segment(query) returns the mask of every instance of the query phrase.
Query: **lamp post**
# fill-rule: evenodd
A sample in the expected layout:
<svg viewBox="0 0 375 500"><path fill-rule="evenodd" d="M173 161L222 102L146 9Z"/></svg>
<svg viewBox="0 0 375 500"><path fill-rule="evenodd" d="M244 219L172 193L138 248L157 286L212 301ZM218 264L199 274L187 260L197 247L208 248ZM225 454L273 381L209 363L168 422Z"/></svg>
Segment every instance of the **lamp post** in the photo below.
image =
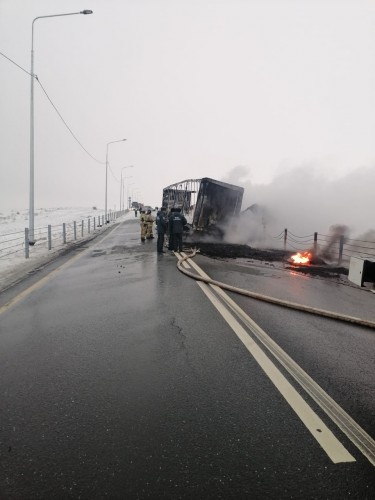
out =
<svg viewBox="0 0 375 500"><path fill-rule="evenodd" d="M120 212L122 209L122 202L123 182L122 171L127 168L134 168L134 165L132 165L123 167L122 166L121 173L120 192ZM130 177L123 177L125 178L123 179L132 177L133 176L128 176Z"/></svg>
<svg viewBox="0 0 375 500"><path fill-rule="evenodd" d="M106 168L105 187L105 222L107 223L109 222L107 218L107 194L108 174L108 146L111 144L126 141L126 139L122 139L120 140L112 141L107 143L106 152Z"/></svg>
<svg viewBox="0 0 375 500"><path fill-rule="evenodd" d="M132 201L133 199L139 204L137 205L142 205L142 193L139 188L133 188L131 195Z"/></svg>
<svg viewBox="0 0 375 500"><path fill-rule="evenodd" d="M128 194L129 192L129 188L130 186L135 184L134 181L133 183L129 183L127 187L127 196L126 200L127 208L130 209L131 207L129 202L129 198Z"/></svg>
<svg viewBox="0 0 375 500"><path fill-rule="evenodd" d="M44 18L67 16L81 14L88 15L94 12L91 10L82 10L84 11L69 13L41 16L36 17L32 22L31 58L31 83L30 106L30 175L29 198L29 245L35 245L34 230L34 78L37 78L34 74L34 24L36 20Z"/></svg>
<svg viewBox="0 0 375 500"><path fill-rule="evenodd" d="M123 182L122 185L122 210L126 209L125 208L124 193L124 186L125 182ZM123 180L128 179L134 177L132 176L125 176L124 175ZM128 205L127 208L129 208Z"/></svg>

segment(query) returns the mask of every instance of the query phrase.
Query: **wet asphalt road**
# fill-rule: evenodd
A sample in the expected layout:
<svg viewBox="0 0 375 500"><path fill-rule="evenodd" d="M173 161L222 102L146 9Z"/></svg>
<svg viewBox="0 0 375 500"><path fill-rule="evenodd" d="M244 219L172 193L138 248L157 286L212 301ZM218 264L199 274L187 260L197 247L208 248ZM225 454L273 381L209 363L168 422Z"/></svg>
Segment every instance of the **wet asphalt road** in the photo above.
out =
<svg viewBox="0 0 375 500"><path fill-rule="evenodd" d="M45 281L0 315L0 391L1 395L0 474L0 498L124 498L213 498L272 498L375 498L375 467L300 388L296 388L356 461L334 464L196 283L178 271L174 254L156 255L156 241L140 242L138 222L129 219L82 249L57 272L44 269ZM300 313L230 294L233 299L368 433L374 435L375 394L374 387L374 331ZM199 256L194 259L212 278L289 300L309 301L313 306L374 318L374 295L323 280L292 276L281 269L258 265L241 267ZM14 291L9 291L2 298L3 305Z"/></svg>

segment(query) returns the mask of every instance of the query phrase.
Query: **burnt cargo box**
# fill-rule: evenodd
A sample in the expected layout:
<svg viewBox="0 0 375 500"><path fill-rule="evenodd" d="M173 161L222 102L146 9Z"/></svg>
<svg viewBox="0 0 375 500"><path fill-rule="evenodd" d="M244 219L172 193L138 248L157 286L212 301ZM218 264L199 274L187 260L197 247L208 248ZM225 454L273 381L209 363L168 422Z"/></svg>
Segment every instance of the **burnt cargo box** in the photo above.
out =
<svg viewBox="0 0 375 500"><path fill-rule="evenodd" d="M196 230L208 230L212 227L220 225L228 221L231 217L235 217L239 215L241 208L244 188L215 180L210 178L202 178L200 184L196 205L193 218L193 228Z"/></svg>

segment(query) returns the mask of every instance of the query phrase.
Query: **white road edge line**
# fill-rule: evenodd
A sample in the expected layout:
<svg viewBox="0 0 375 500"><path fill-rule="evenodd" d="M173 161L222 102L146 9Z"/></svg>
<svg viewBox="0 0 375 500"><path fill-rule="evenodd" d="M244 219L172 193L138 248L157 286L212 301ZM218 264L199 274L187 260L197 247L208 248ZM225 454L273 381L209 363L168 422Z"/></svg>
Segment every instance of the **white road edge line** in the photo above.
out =
<svg viewBox="0 0 375 500"><path fill-rule="evenodd" d="M257 344L251 338L245 330L222 303L218 299L210 289L208 285L198 281L198 285L248 350L272 382L295 412L312 435L320 445L332 461L333 463L352 462L356 460L344 447L289 382L279 370L271 361Z"/></svg>
<svg viewBox="0 0 375 500"><path fill-rule="evenodd" d="M174 252L179 261L181 261L183 257L186 257L186 253L182 252L178 253L179 252ZM182 266L187 269L190 269L191 267L188 262L187 260L186 260L182 262Z"/></svg>
<svg viewBox="0 0 375 500"><path fill-rule="evenodd" d="M275 342L232 300L224 290L215 285L209 285L226 303L243 323L281 364L314 401L316 402L327 415L341 430L365 457L375 466L375 440L350 417L314 380ZM199 273L206 278L210 278L193 260L189 259L192 266Z"/></svg>
<svg viewBox="0 0 375 500"><path fill-rule="evenodd" d="M219 287L213 286L215 290L245 325L280 363L306 392L322 409L327 415L341 430L368 460L375 466L375 442L372 437L353 420L320 386L289 356L283 351L279 345L275 342L222 290Z"/></svg>

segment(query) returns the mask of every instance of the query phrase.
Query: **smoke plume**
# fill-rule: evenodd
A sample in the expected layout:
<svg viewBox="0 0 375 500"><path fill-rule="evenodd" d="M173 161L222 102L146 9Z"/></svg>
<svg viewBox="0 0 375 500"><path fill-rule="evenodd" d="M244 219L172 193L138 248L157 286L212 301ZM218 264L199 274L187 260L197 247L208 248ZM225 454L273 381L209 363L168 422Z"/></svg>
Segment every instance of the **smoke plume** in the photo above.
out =
<svg viewBox="0 0 375 500"><path fill-rule="evenodd" d="M361 167L338 179L330 180L322 174L318 174L314 166L306 165L278 174L269 184L256 184L249 180L249 170L244 167L236 167L222 180L245 188L241 215L225 227L225 241L268 247L274 246L275 238L286 228L297 236L311 235L315 232L331 237L330 228L341 226L346 228L344 232L347 237L358 238L367 231L375 230L374 205L375 167Z"/></svg>

